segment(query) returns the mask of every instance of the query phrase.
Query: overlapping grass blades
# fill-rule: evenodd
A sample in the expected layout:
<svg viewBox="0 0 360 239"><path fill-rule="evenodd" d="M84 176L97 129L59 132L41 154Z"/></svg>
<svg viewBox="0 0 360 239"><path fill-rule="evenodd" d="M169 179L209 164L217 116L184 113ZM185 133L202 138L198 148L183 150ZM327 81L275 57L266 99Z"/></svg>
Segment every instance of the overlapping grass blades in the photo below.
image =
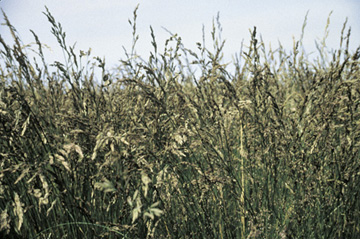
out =
<svg viewBox="0 0 360 239"><path fill-rule="evenodd" d="M51 72L43 53L43 45L34 32L40 63L28 56L14 28L4 13L4 18L13 36L14 42L9 45L1 38L0 125L0 181L1 237L9 238L355 238L360 235L359 173L360 99L359 62L360 50L350 54L348 42L350 34L345 35L342 31L340 48L332 53L320 45L319 60L310 61L302 50L302 41L295 42L293 51L287 54L283 48L267 51L263 42L258 39L254 27L250 44L239 56L234 73L230 73L222 62L223 43L216 33L222 28L214 23L212 34L214 48L212 52L200 43L195 51L185 48L179 36L173 35L166 41L164 51L160 53L151 28L154 49L147 62L136 56L136 9L132 20L134 47L115 72L106 71L104 59L95 58L82 66L83 58L90 56L90 52L77 52L66 44L64 31L47 9L45 13L52 26L52 31L63 50L66 60L52 64L57 69ZM102 71L102 79L96 81L94 70L98 66Z"/></svg>

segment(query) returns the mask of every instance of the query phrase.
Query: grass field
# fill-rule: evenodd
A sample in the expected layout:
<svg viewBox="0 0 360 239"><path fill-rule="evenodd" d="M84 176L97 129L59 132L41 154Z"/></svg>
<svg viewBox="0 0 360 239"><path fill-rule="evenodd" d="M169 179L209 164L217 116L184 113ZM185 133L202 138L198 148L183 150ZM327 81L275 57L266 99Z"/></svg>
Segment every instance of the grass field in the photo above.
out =
<svg viewBox="0 0 360 239"><path fill-rule="evenodd" d="M13 36L13 42L7 43L0 36L0 238L292 238L360 238L360 48L351 54L349 47L350 32L345 24L340 36L340 48L331 51L325 47L325 40L319 43L317 56L310 59L303 51L302 38L295 42L291 52L287 52L280 46L277 50L265 49L265 45L257 36L255 27L252 31L251 40L234 61L235 71L231 73L221 59L224 42L220 41L218 23L214 21L212 33L213 49L206 49L201 42L196 50L186 49L178 35L170 36L164 45L158 46L152 31L152 54L146 61L136 56L136 9L132 22L134 45L116 70L108 72L104 60L66 45L64 31L49 11L45 12L66 58L63 62L47 63L43 53L43 45L34 32L36 59L27 55L15 29L4 14L5 21ZM100 69L102 74L99 80L94 72Z"/></svg>

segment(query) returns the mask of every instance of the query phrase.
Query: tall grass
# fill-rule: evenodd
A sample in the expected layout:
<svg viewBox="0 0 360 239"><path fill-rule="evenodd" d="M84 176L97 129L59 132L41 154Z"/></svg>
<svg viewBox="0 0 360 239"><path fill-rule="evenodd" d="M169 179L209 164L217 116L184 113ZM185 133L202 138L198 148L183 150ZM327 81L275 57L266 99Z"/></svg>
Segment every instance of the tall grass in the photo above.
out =
<svg viewBox="0 0 360 239"><path fill-rule="evenodd" d="M151 28L153 50L147 62L136 55L136 7L131 25L133 29L133 47L115 72L107 72L104 60L96 57L82 65L85 58L90 58L90 52L77 52L66 44L64 30L47 9L45 14L65 56L65 62L47 63L43 53L44 45L33 31L39 58L29 59L16 31L4 13L4 19L15 41L10 45L0 36L2 64L0 74L0 205L1 214L0 236L4 238L343 238L356 238L360 236L359 170L360 114L359 48L352 54L349 50L350 29L346 34L346 23L343 28L339 50L330 51L320 43L318 60L310 61L303 51L302 40L294 42L293 51L287 54L281 46L275 50L265 50L265 44L257 38L256 27L251 31L251 41L235 61L236 72L230 73L222 62L222 51L224 44L220 37L221 27L219 21L214 22L212 32L213 50L209 50L200 42L196 50L186 49L178 35L171 35L161 52L155 40L155 34ZM102 71L102 79L95 79L95 67ZM56 66L56 71L50 71L49 65Z"/></svg>

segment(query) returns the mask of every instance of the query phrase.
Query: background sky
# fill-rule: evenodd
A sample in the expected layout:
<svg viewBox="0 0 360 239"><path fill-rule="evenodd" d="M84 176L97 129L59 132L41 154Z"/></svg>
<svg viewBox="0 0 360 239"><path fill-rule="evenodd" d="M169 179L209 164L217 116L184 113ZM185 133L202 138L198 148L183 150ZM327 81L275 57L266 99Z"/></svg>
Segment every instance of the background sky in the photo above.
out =
<svg viewBox="0 0 360 239"><path fill-rule="evenodd" d="M28 29L32 29L39 37L41 42L50 46L52 50L46 52L47 62L51 63L55 60L64 62L62 52L55 38L51 33L51 26L46 17L43 13L46 5L56 20L61 23L67 35L67 44L72 46L76 42L76 54L81 50L87 51L91 47L93 56L105 57L108 67L116 65L119 59L125 59L123 46L130 52L132 39L132 29L127 20L133 18L133 12L137 4L140 4L138 12L137 31L140 37L136 48L138 54L146 60L152 48L150 34L150 25L154 30L159 50L162 51L165 40L171 35L162 28L168 29L182 37L185 47L196 50L196 42L202 42L202 28L205 27L207 46L211 47L211 39L212 21L219 11L221 24L223 29L222 38L226 40L224 51L226 61L230 61L235 53L239 53L242 40L247 46L250 39L249 30L256 26L264 41L268 50L270 42L273 49L277 49L279 40L287 50L292 50L293 36L297 41L300 37L302 27L307 11L309 11L304 40L305 51L310 52L316 50L314 40L320 42L323 37L326 24L329 13L333 11L330 20L330 30L327 42L328 47L335 49L339 48L340 32L347 17L352 30L352 36L350 40L350 48L354 51L360 44L360 0L354 0L235 0L145 0L141 1L129 0L7 0L0 0L0 7L7 15L11 23L17 29L24 44L34 42L33 36ZM0 33L9 45L12 41L7 26L0 25ZM0 22L4 23L4 17L0 16Z"/></svg>

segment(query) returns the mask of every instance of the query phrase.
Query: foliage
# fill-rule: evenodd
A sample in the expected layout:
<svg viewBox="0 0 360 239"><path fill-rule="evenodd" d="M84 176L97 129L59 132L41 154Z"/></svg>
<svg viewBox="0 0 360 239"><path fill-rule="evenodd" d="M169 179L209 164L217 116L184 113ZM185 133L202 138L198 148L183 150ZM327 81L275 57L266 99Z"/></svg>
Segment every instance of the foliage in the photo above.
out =
<svg viewBox="0 0 360 239"><path fill-rule="evenodd" d="M136 55L136 8L133 21L129 21L133 29L133 48L115 71L107 72L104 60L97 57L89 61L90 52L75 53L74 47L67 46L63 29L46 8L45 14L52 26L52 30L66 56L65 63L57 62L47 66L43 51L44 46L34 32L38 57L32 60L4 12L4 18L15 42L11 47L0 37L1 48L0 115L0 236L5 238L355 238L360 236L360 205L359 201L360 165L360 90L359 69L360 47L352 54L348 50L350 31L345 36L343 28L339 50L329 52L325 46L325 40L318 46L319 58L311 63L304 52L301 39L294 43L293 51L287 54L282 47L267 51L263 42L258 39L254 28L249 46L235 60L236 71L232 74L227 70L228 65L222 63L222 51L224 44L220 37L221 27L218 20L213 25L212 35L214 48L211 52L202 42L195 51L185 48L179 36L172 34L165 44L163 52L159 52L154 33L151 28L153 51L147 62ZM94 72L98 67L102 72L101 82L97 81Z"/></svg>

